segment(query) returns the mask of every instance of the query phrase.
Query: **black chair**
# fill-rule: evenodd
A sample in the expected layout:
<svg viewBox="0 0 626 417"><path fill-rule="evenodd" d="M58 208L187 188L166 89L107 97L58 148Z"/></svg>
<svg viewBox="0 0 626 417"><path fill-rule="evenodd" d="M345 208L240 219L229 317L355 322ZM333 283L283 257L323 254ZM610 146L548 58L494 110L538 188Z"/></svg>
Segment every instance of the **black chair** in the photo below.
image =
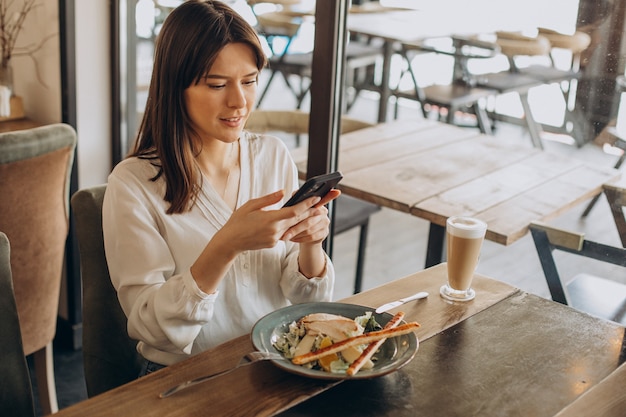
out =
<svg viewBox="0 0 626 417"><path fill-rule="evenodd" d="M362 291L362 280L368 232L369 220L372 215L381 210L380 206L342 194L335 202L336 202L333 234L339 234L358 226L360 226L358 251L354 287L354 294ZM285 133L297 135L308 134L309 124L309 113L296 110L278 111L256 110L250 115L245 128L253 132L262 133L268 132ZM371 126L371 124L345 116L343 116L341 126L343 134ZM303 152L304 148L297 148L291 152Z"/></svg>
<svg viewBox="0 0 626 417"><path fill-rule="evenodd" d="M85 376L88 396L92 397L129 382L138 377L143 359L136 349L137 342L129 338L127 331L127 319L119 303L116 292L110 280L108 267L105 256L102 229L102 204L106 186L101 185L77 191L71 198L71 204L74 215L80 255L81 275L83 286L83 355Z"/></svg>
<svg viewBox="0 0 626 417"><path fill-rule="evenodd" d="M401 77L408 72L413 86L409 89L396 88L393 94L396 98L415 100L419 103L424 117L427 118L434 113L448 123L457 125L456 112L471 113L475 115L477 125L481 132L487 134L492 134L491 124L485 108L486 99L494 95L494 90L476 87L468 71L467 66L468 60L492 58L498 51L498 47L493 44L467 38L454 37L449 39L450 45L443 47L435 46L428 41L418 42L405 42L401 44L399 54L405 60L406 68ZM435 84L422 87L419 83L418 78L419 68L414 68L413 61L416 55L427 54L446 55L454 58L455 73L452 81L448 84ZM395 116L398 117L398 103L396 99ZM444 41L447 39L439 39L436 41Z"/></svg>
<svg viewBox="0 0 626 417"><path fill-rule="evenodd" d="M535 222L529 226L550 292L553 300L599 317L626 325L626 285L618 281L584 273L579 273L568 281L562 279L557 268L553 251L561 251L626 268L626 249L607 245L585 239L583 234L568 231L552 227L542 223ZM618 276L626 278L626 269L617 268L620 272L625 271Z"/></svg>
<svg viewBox="0 0 626 417"><path fill-rule="evenodd" d="M14 294L11 268L10 263L10 246L7 236L0 231L0 317L2 317L0 324L0 376L0 414L4 417L35 417L34 400L29 372L23 348L20 326Z"/></svg>
<svg viewBox="0 0 626 417"><path fill-rule="evenodd" d="M312 52L295 52L290 49L292 43L297 37L303 22L312 16L300 15L289 8L294 2L290 0L269 1L265 0L247 0L257 20L256 29L259 35L266 39L271 52L268 62L269 77L257 100L257 107L261 106L277 73L281 75L288 88L294 95L296 99L296 109L300 109L304 99L311 88ZM346 89L354 92L346 99L346 110L350 109L362 89L370 88L371 79L363 79L363 74L372 74L372 69L382 57L382 50L380 45L354 39L350 39L346 46L345 58L346 76ZM257 6L262 3L271 4L277 6L277 11L262 13L255 12ZM277 45L280 38L283 42L280 49ZM292 77L297 78L297 83L293 82Z"/></svg>
<svg viewBox="0 0 626 417"><path fill-rule="evenodd" d="M297 109L301 108L302 103L310 88L309 80L311 75L312 54L307 52L293 52L289 50L292 43L297 36L304 18L279 12L272 12L256 15L257 21L256 29L259 35L265 38L270 49L271 54L268 59L268 68L270 75L257 101L257 106L261 105L276 75L280 74L288 88L295 96ZM284 45L280 51L275 44L278 39L283 39ZM297 76L299 86L295 85L291 79L292 74Z"/></svg>

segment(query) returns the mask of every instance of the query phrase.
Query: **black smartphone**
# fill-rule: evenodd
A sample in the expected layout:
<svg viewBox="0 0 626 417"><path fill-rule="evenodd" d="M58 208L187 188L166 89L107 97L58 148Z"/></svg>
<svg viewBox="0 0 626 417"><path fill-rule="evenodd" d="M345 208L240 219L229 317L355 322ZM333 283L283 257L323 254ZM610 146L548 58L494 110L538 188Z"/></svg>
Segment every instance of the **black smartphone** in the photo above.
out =
<svg viewBox="0 0 626 417"><path fill-rule="evenodd" d="M309 179L302 185L284 205L283 207L286 207L294 205L310 197L315 196L323 197L325 195L338 184L343 177L342 173L337 171L332 173L316 176Z"/></svg>

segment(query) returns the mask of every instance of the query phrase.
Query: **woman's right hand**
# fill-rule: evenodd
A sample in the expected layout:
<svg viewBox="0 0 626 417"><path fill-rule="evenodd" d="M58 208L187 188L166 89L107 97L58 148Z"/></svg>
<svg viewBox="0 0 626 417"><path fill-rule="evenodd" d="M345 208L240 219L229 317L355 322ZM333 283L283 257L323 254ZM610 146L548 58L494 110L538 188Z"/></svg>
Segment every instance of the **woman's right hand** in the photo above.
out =
<svg viewBox="0 0 626 417"><path fill-rule="evenodd" d="M288 229L307 218L319 214L320 208L312 207L321 201L319 197L312 197L296 205L278 210L268 210L269 207L281 201L284 197L283 190L258 198L250 200L234 212L232 216L220 231L227 240L228 244L235 254L243 251L274 247Z"/></svg>

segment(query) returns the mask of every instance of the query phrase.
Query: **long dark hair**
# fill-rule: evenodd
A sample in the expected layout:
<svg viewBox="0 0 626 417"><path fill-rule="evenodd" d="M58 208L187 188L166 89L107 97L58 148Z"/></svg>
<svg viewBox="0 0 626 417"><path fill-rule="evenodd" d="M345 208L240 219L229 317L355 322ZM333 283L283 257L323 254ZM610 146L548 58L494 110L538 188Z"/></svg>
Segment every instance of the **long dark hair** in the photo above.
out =
<svg viewBox="0 0 626 417"><path fill-rule="evenodd" d="M170 203L167 214L180 213L189 210L199 191L200 175L194 164L194 158L200 151L192 138L196 136L189 117L184 98L184 90L199 81L209 70L223 47L232 43L241 43L249 45L256 57L257 68L261 70L266 64L266 58L255 30L238 13L221 1L205 0L188 0L172 11L164 22L155 46L154 64L145 111L134 149L129 156L151 159L160 170L153 181L163 176L166 183L164 200Z"/></svg>

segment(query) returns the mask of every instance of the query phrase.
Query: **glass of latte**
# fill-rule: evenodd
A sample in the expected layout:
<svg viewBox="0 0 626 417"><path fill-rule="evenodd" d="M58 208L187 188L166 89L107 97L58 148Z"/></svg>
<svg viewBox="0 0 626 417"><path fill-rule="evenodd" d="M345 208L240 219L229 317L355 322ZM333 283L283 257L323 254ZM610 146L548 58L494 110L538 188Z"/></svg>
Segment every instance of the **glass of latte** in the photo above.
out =
<svg viewBox="0 0 626 417"><path fill-rule="evenodd" d="M487 224L480 220L469 217L456 216L448 218L446 226L447 252L447 283L441 287L440 292L441 296L449 300L460 301L467 301L472 300L475 296L475 292L471 287L473 276L478 263L479 256L482 244L487 228Z"/></svg>

